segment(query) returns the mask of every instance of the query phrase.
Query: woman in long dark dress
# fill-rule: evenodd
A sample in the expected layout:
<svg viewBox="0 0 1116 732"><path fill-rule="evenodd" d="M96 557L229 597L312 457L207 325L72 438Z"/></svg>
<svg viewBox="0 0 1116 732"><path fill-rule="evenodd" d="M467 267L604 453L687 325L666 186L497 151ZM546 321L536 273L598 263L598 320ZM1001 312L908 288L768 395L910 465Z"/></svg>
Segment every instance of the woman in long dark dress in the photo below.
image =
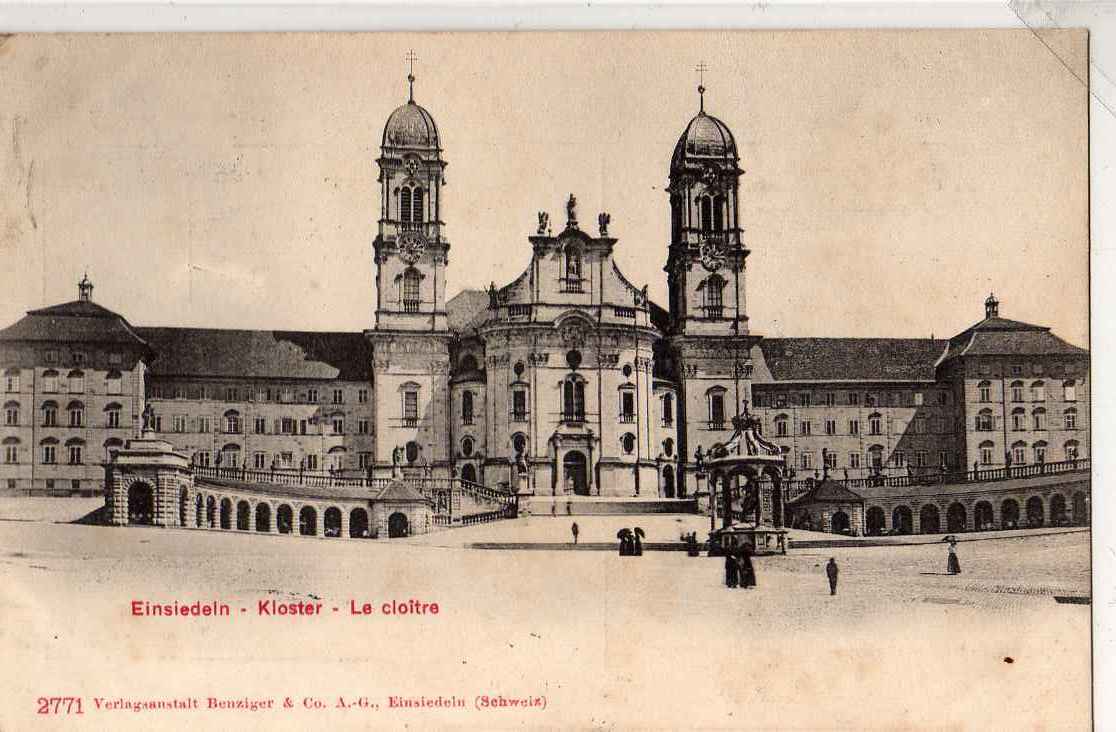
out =
<svg viewBox="0 0 1116 732"><path fill-rule="evenodd" d="M738 563L735 556L730 552L725 552L725 586L731 588L736 588L738 585Z"/></svg>
<svg viewBox="0 0 1116 732"><path fill-rule="evenodd" d="M746 588L751 588L756 586L756 578L753 564L751 558L752 550L748 545L744 545L740 550L738 554L739 571L739 586Z"/></svg>
<svg viewBox="0 0 1116 732"><path fill-rule="evenodd" d="M948 550L947 572L952 575L960 574L961 572L959 561L956 554L956 541L950 541Z"/></svg>

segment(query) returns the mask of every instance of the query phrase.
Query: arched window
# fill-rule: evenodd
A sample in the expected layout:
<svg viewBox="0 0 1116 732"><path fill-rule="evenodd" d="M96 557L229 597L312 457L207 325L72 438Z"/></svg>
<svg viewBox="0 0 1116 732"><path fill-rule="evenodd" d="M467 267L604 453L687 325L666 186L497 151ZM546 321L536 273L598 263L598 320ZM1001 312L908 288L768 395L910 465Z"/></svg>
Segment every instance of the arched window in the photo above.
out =
<svg viewBox="0 0 1116 732"><path fill-rule="evenodd" d="M19 460L20 441L18 437L10 436L3 439L4 457L4 464L17 464Z"/></svg>
<svg viewBox="0 0 1116 732"><path fill-rule="evenodd" d="M789 417L785 414L780 414L774 418L775 430L775 435L778 437L787 437L789 433Z"/></svg>
<svg viewBox="0 0 1116 732"><path fill-rule="evenodd" d="M1076 401L1076 385L1075 380L1069 379L1064 381L1063 386L1063 397L1064 401Z"/></svg>
<svg viewBox="0 0 1116 732"><path fill-rule="evenodd" d="M725 388L720 386L714 386L706 392L708 415L708 424L710 429L719 430L725 429Z"/></svg>
<svg viewBox="0 0 1116 732"><path fill-rule="evenodd" d="M663 445L664 455L669 458L673 457L674 451L674 442L672 438L668 438L664 440Z"/></svg>
<svg viewBox="0 0 1116 732"><path fill-rule="evenodd" d="M104 441L103 446L105 453L106 460L111 460L116 451L123 447L123 441L118 438L110 438ZM208 453L206 453L207 459L208 457Z"/></svg>
<svg viewBox="0 0 1116 732"><path fill-rule="evenodd" d="M105 416L105 426L109 428L119 428L121 424L120 417L122 407L119 403L113 402L105 406L104 410Z"/></svg>
<svg viewBox="0 0 1116 732"><path fill-rule="evenodd" d="M16 392L20 391L20 370L15 368L10 368L4 371L4 376L5 392Z"/></svg>
<svg viewBox="0 0 1116 732"><path fill-rule="evenodd" d="M976 430L981 431L992 431L994 428L994 419L992 410L987 408L981 410L976 417Z"/></svg>
<svg viewBox="0 0 1116 732"><path fill-rule="evenodd" d="M662 426L668 427L673 425L673 395L668 393L662 396Z"/></svg>
<svg viewBox="0 0 1116 732"><path fill-rule="evenodd" d="M1065 409L1064 416L1064 428L1067 430L1075 430L1077 427L1077 410L1073 407Z"/></svg>
<svg viewBox="0 0 1116 732"><path fill-rule="evenodd" d="M981 464L986 465L991 465L994 461L994 443L990 441L984 441L979 446Z"/></svg>
<svg viewBox="0 0 1116 732"><path fill-rule="evenodd" d="M636 444L636 439L633 433L625 433L621 439L621 446L625 454L631 454L634 452Z"/></svg>
<svg viewBox="0 0 1116 732"><path fill-rule="evenodd" d="M979 402L991 402L991 382L987 380L983 380L978 385Z"/></svg>
<svg viewBox="0 0 1116 732"><path fill-rule="evenodd" d="M879 435L883 433L882 428L882 415L875 412L869 415L869 434L874 435Z"/></svg>
<svg viewBox="0 0 1116 732"><path fill-rule="evenodd" d="M58 372L52 369L43 372L43 382L42 391L49 393L54 393L58 391Z"/></svg>
<svg viewBox="0 0 1116 732"><path fill-rule="evenodd" d="M399 198L400 216L400 221L404 223L410 223L412 220L412 190L410 186L403 186L400 190Z"/></svg>
<svg viewBox="0 0 1116 732"><path fill-rule="evenodd" d="M1070 440L1065 442L1063 447L1065 460L1077 460L1079 457L1079 444L1077 440Z"/></svg>
<svg viewBox="0 0 1116 732"><path fill-rule="evenodd" d="M568 422L583 422L585 418L585 398L584 381L574 374L564 380L562 387L562 420Z"/></svg>
<svg viewBox="0 0 1116 732"><path fill-rule="evenodd" d="M224 413L225 429L225 433L238 434L241 430L241 419L238 411L234 410L228 410Z"/></svg>
<svg viewBox="0 0 1116 732"><path fill-rule="evenodd" d="M1021 431L1026 429L1026 411L1020 407L1012 410L1011 416L1012 424L1012 429L1016 431Z"/></svg>
<svg viewBox="0 0 1116 732"><path fill-rule="evenodd" d="M620 387L619 392L619 414L621 423L635 423L635 406L636 394L634 389L631 385L625 384Z"/></svg>
<svg viewBox="0 0 1116 732"><path fill-rule="evenodd" d="M347 450L344 446L337 445L330 448L327 453L330 461L330 470L339 471L343 469Z"/></svg>
<svg viewBox="0 0 1116 732"><path fill-rule="evenodd" d="M1034 463L1042 464L1046 462L1046 457L1047 443L1044 441L1036 441L1032 447L1033 451Z"/></svg>
<svg viewBox="0 0 1116 732"><path fill-rule="evenodd" d="M53 401L47 401L42 404L41 410L43 415L42 425L46 427L52 427L57 426L58 404Z"/></svg>
<svg viewBox="0 0 1116 732"><path fill-rule="evenodd" d="M1022 402L1024 399L1024 385L1022 381L1014 381L1011 385L1011 401L1016 402Z"/></svg>
<svg viewBox="0 0 1116 732"><path fill-rule="evenodd" d="M1026 442L1018 441L1012 445L1011 451L1012 465L1021 465L1026 463L1026 456L1027 446Z"/></svg>
<svg viewBox="0 0 1116 732"><path fill-rule="evenodd" d="M1032 428L1035 430L1046 430L1046 412L1045 408L1039 407L1032 411Z"/></svg>
<svg viewBox="0 0 1116 732"><path fill-rule="evenodd" d="M418 408L419 385L413 382L407 382L401 386L401 401L402 421L404 427L414 427L418 426L419 419Z"/></svg>
<svg viewBox="0 0 1116 732"><path fill-rule="evenodd" d="M67 450L68 460L68 464L73 465L79 465L83 463L83 449L86 442L79 438L70 438L65 444Z"/></svg>
<svg viewBox="0 0 1116 732"><path fill-rule="evenodd" d="M84 391L84 373L80 370L72 370L68 375L68 390L70 394L83 393Z"/></svg>
<svg viewBox="0 0 1116 732"><path fill-rule="evenodd" d="M424 190L420 187L416 186L413 190L412 199L412 210L411 221L415 223L423 223L425 220L424 195Z"/></svg>
<svg viewBox="0 0 1116 732"><path fill-rule="evenodd" d="M44 464L57 464L57 452L58 440L52 436L44 439L40 442L42 462Z"/></svg>
<svg viewBox="0 0 1116 732"><path fill-rule="evenodd" d="M474 406L473 393L469 391L462 392L461 407L461 416L463 425L472 425L474 422Z"/></svg>
<svg viewBox="0 0 1116 732"><path fill-rule="evenodd" d="M421 294L420 289L422 276L415 268L410 267L403 273L402 280L402 302L404 312L419 312L421 301Z"/></svg>
<svg viewBox="0 0 1116 732"><path fill-rule="evenodd" d="M712 229L712 200L710 196L703 195L698 198L699 207L701 230L704 232L710 232Z"/></svg>
<svg viewBox="0 0 1116 732"><path fill-rule="evenodd" d="M5 413L4 424L7 426L18 426L20 423L20 406L19 402L13 401L7 401L4 406L4 415Z"/></svg>
<svg viewBox="0 0 1116 732"><path fill-rule="evenodd" d="M709 318L721 318L723 314L723 289L727 281L718 274L714 273L705 279L699 286L702 292L703 300L702 306L704 317Z"/></svg>
<svg viewBox="0 0 1116 732"><path fill-rule="evenodd" d="M67 405L67 409L69 416L69 427L81 427L85 424L84 415L84 405L81 401L74 400Z"/></svg>
<svg viewBox="0 0 1116 732"><path fill-rule="evenodd" d="M465 457L471 457L473 454L475 445L473 438L467 436L461 440L461 454Z"/></svg>
<svg viewBox="0 0 1116 732"><path fill-rule="evenodd" d="M122 376L120 372L115 370L113 371L109 371L106 375L106 383L105 388L106 394L113 395L118 395L122 393Z"/></svg>
<svg viewBox="0 0 1116 732"><path fill-rule="evenodd" d="M1045 387L1044 382L1040 380L1032 383L1031 388L1031 397L1032 401L1039 401L1037 402L1045 401Z"/></svg>
<svg viewBox="0 0 1116 732"><path fill-rule="evenodd" d="M725 230L725 197L722 195L718 195L713 198L713 219L712 223L713 231L718 232Z"/></svg>

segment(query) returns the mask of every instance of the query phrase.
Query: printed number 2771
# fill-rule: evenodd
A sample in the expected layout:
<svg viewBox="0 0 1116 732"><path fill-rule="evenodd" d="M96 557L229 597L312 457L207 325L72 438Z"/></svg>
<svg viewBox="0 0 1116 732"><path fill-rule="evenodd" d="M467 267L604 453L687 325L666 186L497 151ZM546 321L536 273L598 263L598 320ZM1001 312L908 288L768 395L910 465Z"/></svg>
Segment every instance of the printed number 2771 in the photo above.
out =
<svg viewBox="0 0 1116 732"><path fill-rule="evenodd" d="M82 697L39 697L37 700L38 707L37 714L83 714L82 703Z"/></svg>

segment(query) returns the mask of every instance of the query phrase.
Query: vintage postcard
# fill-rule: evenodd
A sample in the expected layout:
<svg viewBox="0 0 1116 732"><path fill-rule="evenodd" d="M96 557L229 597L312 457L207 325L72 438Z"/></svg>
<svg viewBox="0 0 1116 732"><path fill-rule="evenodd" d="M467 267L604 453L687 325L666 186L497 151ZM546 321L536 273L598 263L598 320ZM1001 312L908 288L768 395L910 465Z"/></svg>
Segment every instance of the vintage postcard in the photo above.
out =
<svg viewBox="0 0 1116 732"><path fill-rule="evenodd" d="M735 728L794 729L1087 729L1091 724L1090 439L1088 34L1082 29L764 32L16 35L0 38L0 619L0 729Z"/></svg>

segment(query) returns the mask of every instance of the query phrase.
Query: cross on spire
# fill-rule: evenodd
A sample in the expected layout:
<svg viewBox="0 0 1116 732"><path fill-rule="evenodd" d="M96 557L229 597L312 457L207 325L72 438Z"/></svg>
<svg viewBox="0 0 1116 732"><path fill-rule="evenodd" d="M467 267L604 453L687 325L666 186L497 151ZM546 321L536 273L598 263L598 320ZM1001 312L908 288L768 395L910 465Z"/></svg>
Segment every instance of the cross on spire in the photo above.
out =
<svg viewBox="0 0 1116 732"><path fill-rule="evenodd" d="M699 87L698 85L700 112L704 112L704 96L705 88L703 83L705 71L709 70L709 67L703 62L699 62L695 69L699 75Z"/></svg>
<svg viewBox="0 0 1116 732"><path fill-rule="evenodd" d="M413 101L413 87L415 79L413 72L414 63L418 58L413 49L410 49L405 56L405 60L409 63L409 72L407 77L409 84L409 101Z"/></svg>

